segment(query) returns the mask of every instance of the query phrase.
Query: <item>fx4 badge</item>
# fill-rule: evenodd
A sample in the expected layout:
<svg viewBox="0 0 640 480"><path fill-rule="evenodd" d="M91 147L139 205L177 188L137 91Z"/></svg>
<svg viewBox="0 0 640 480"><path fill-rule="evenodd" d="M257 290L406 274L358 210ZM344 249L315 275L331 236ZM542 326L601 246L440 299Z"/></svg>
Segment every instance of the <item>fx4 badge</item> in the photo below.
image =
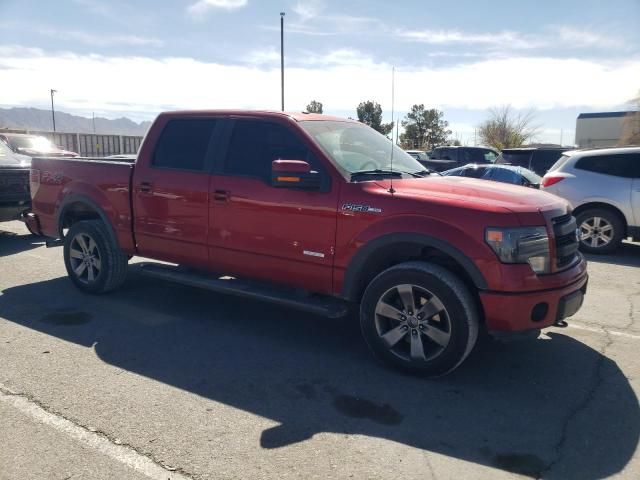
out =
<svg viewBox="0 0 640 480"><path fill-rule="evenodd" d="M383 209L373 207L366 205L362 205L346 203L342 205L342 210L354 212L377 213L381 213Z"/></svg>

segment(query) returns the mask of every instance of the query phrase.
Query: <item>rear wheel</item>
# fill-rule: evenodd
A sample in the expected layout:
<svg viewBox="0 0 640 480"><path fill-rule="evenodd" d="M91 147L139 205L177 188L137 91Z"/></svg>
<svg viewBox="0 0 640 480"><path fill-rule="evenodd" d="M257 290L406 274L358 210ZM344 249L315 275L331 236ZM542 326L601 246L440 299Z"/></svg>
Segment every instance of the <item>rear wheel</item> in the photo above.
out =
<svg viewBox="0 0 640 480"><path fill-rule="evenodd" d="M472 295L461 280L445 268L424 262L407 262L387 269L376 277L366 289L361 306L361 327L364 337L375 356L387 364L406 371L422 373L429 376L443 375L453 370L463 362L474 346L478 335L478 312Z"/></svg>
<svg viewBox="0 0 640 480"><path fill-rule="evenodd" d="M580 233L580 249L585 252L599 254L611 253L620 246L624 235L624 223L618 214L606 209L592 209L580 213L576 218Z"/></svg>
<svg viewBox="0 0 640 480"><path fill-rule="evenodd" d="M89 220L74 223L64 237L64 254L65 266L69 276L73 282L80 290L90 293L104 293L118 288L126 279L128 258L113 241L105 224L99 220Z"/></svg>

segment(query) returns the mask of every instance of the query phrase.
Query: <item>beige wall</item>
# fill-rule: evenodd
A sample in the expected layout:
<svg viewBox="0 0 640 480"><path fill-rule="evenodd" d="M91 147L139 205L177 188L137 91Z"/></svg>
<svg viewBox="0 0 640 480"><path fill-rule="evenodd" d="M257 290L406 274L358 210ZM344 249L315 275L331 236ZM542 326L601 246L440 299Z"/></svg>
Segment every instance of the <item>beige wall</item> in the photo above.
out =
<svg viewBox="0 0 640 480"><path fill-rule="evenodd" d="M617 145L622 133L622 122L625 117L612 117L608 118L578 118L576 124L576 135L575 142L578 147L596 147L613 146Z"/></svg>

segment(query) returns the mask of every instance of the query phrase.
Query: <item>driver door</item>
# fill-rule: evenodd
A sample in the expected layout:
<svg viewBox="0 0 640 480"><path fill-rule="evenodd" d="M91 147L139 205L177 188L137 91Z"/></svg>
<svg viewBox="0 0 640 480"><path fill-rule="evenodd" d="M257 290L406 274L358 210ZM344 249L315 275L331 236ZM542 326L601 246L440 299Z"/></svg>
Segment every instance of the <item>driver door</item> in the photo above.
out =
<svg viewBox="0 0 640 480"><path fill-rule="evenodd" d="M216 271L233 274L241 277L263 279L305 288L317 292L331 293L338 195L337 186L293 127L276 121L245 117L230 120L230 132L227 152L222 165L218 165L210 181L209 235L208 239L211 267ZM271 163L275 159L304 160L323 176L320 190L306 190L291 188L276 188L271 186Z"/></svg>

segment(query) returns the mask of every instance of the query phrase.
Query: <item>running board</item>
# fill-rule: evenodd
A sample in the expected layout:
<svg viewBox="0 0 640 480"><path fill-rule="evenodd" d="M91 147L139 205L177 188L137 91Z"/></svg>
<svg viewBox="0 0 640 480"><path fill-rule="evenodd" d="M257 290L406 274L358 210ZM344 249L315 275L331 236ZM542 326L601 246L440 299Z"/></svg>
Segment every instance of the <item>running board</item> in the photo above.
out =
<svg viewBox="0 0 640 480"><path fill-rule="evenodd" d="M338 318L344 316L348 313L348 303L328 296L322 296L313 294L301 295L300 291L291 288L274 286L269 284L252 281L243 280L227 276L216 277L215 275L189 270L175 266L148 262L135 265L141 273L146 276L198 288L204 289L218 293L227 294L264 301L309 312L314 314L331 318Z"/></svg>

